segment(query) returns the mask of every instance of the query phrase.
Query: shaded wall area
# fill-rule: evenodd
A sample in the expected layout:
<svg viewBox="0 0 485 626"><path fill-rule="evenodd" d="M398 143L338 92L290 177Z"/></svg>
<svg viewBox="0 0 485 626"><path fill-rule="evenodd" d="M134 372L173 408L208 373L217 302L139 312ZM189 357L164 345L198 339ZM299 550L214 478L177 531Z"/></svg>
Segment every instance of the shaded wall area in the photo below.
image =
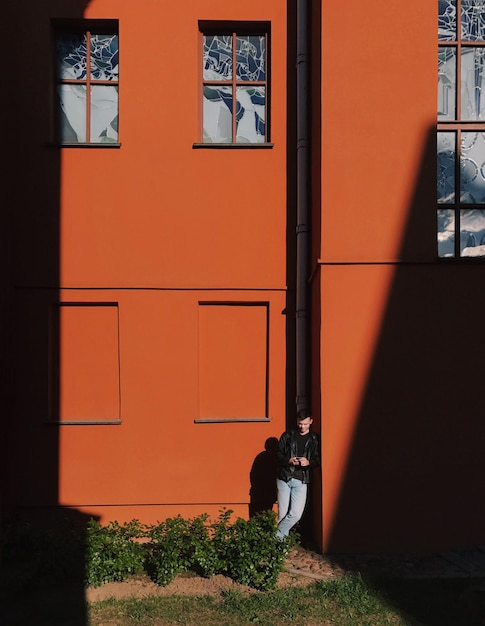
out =
<svg viewBox="0 0 485 626"><path fill-rule="evenodd" d="M436 226L433 209L436 174L436 139L434 129L430 129L424 144L399 256L403 260L393 265L322 266L322 281L314 281L314 295L322 305L322 372L323 491L325 550L336 564L346 567L345 553L386 553L405 563L407 554L426 554L478 548L485 544L485 515L481 501L485 478L485 462L482 450L485 433L482 396L485 297L481 288L485 275L484 261L468 262L439 260L408 261L420 249L433 250ZM475 579L426 580L418 577L404 581L363 576L366 585L380 596L385 593L388 603L407 621L430 626L452 623L477 623L483 614L480 588ZM344 449L345 415L342 411L352 393L342 385L359 356L356 338L362 326L360 321L372 308L372 299L383 292L382 283L388 287L375 337L359 338L371 342L369 366L362 376L360 397L356 393L355 420L347 452L339 458L343 472L338 476L335 448ZM329 301L343 294L347 310L341 309L338 323L329 323ZM332 353L332 358L324 359L332 341L332 336L343 354ZM336 504L332 519L327 513L333 496ZM333 455L333 471L328 466L328 455ZM475 569L476 577L482 580L485 572ZM439 585L444 595L434 591Z"/></svg>
<svg viewBox="0 0 485 626"><path fill-rule="evenodd" d="M58 501L58 427L48 423L48 362L49 331L49 305L59 288L59 242L60 150L53 145L52 110L53 105L51 17L82 18L88 0L62 0L39 2L35 0L7 0L1 4L0 42L2 73L8 79L3 94L1 232L1 271L0 333L2 414L1 421L1 480L2 598L11 600L31 591L31 603L17 603L7 621L37 619L36 623L49 624L59 612L55 599L38 614L37 592L40 585L48 594L68 579L71 585L66 611L75 624L86 624L83 587L83 538L87 520L85 516L72 511L67 520L56 515L45 521L31 515L33 504L56 505ZM69 571L53 572L48 565L47 531L57 527L71 530L75 525L78 530L77 552L68 559L64 548L64 563L70 562ZM10 608L6 602L3 607L7 612Z"/></svg>
<svg viewBox="0 0 485 626"><path fill-rule="evenodd" d="M434 130L430 130L423 152L400 252L401 261L392 267L389 291L356 417L356 425L341 486L336 513L328 541L328 551L415 551L448 550L485 543L485 514L480 498L485 482L485 458L482 451L485 434L482 397L485 296L481 286L485 278L483 260L473 262L446 260L409 262L416 250L427 244L433 251L435 227L432 193L435 179L436 143ZM346 284L366 280L381 269L365 267L324 267L322 272L339 273ZM359 303L356 299L354 313L359 316ZM343 277L346 272L354 274L350 281Z"/></svg>

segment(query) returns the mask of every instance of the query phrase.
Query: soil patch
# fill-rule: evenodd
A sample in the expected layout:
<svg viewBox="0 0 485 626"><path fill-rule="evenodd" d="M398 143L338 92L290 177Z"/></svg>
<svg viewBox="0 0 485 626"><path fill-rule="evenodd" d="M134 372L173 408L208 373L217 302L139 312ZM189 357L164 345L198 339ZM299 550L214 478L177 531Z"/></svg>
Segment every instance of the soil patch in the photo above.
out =
<svg viewBox="0 0 485 626"><path fill-rule="evenodd" d="M86 598L88 602L101 601L110 598L120 598L179 595L190 596L198 596L209 595L217 597L224 591L232 589L245 593L256 593L254 589L237 583L228 577L221 575L217 575L206 578L189 573L185 573L178 576L170 583L163 587L154 583L146 576L131 577L128 581L116 583L107 583L99 587L87 587L86 592ZM277 585L278 589L312 584L316 579L327 579L340 575L344 572L322 556L312 551L298 547L291 551L285 565L285 569L279 576Z"/></svg>

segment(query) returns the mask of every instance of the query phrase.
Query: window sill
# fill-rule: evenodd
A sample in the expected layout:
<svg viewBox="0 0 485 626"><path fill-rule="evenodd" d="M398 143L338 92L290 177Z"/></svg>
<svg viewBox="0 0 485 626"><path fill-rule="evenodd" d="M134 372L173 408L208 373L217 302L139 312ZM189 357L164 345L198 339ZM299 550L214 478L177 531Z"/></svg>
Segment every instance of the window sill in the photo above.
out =
<svg viewBox="0 0 485 626"><path fill-rule="evenodd" d="M70 420L59 420L51 419L44 422L47 424L52 425L57 427L62 426L90 426L88 425L97 426L113 425L116 426L122 424L121 420Z"/></svg>
<svg viewBox="0 0 485 626"><path fill-rule="evenodd" d="M194 422L196 424L221 423L237 423L246 422L244 423L253 422L259 422L257 423L266 422L264 423L271 422L271 419L267 417L261 417L257 418L203 418L195 419Z"/></svg>
<svg viewBox="0 0 485 626"><path fill-rule="evenodd" d="M103 149L119 149L122 144L120 143L58 143L54 142L49 144L49 146L57 148L74 148Z"/></svg>
<svg viewBox="0 0 485 626"><path fill-rule="evenodd" d="M473 257L471 256L469 257L437 257L438 263L449 264L460 264L464 265L483 264L485 261L485 256L477 256Z"/></svg>
<svg viewBox="0 0 485 626"><path fill-rule="evenodd" d="M270 149L274 147L274 143L268 142L263 143L193 143L193 149L258 149Z"/></svg>

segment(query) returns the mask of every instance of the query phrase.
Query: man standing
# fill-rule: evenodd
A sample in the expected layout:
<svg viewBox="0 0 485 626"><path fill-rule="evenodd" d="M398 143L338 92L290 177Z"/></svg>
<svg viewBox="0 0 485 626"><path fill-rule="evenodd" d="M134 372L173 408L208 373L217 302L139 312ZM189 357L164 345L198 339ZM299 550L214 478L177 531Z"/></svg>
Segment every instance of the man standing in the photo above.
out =
<svg viewBox="0 0 485 626"><path fill-rule="evenodd" d="M302 409L297 416L297 429L284 432L278 442L277 457L279 468L277 481L278 516L277 537L282 539L288 536L290 530L302 517L306 502L308 485L310 481L310 470L320 464L319 442L317 436L310 430L313 419L308 411Z"/></svg>

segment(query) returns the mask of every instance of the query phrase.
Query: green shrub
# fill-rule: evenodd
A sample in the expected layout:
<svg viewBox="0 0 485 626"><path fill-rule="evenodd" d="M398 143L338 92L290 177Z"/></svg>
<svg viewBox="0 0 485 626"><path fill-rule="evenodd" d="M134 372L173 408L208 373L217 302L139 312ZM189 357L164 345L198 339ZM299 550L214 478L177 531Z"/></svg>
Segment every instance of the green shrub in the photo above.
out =
<svg viewBox="0 0 485 626"><path fill-rule="evenodd" d="M221 572L224 568L224 555L221 549L223 542L225 514L221 514L216 524L208 525L208 517L206 513L190 521L190 568L197 573L205 577L209 577Z"/></svg>
<svg viewBox="0 0 485 626"><path fill-rule="evenodd" d="M191 563L190 556L191 550L190 521L178 516L174 518L169 518L148 530L149 541L147 559L147 570L153 581L160 585L164 586L171 582L181 571L189 569Z"/></svg>
<svg viewBox="0 0 485 626"><path fill-rule="evenodd" d="M122 525L112 521L106 526L102 526L97 520L91 520L88 525L87 532L87 545L85 558L86 562L86 581L88 585L98 586L105 582L122 581L131 575L140 573L144 571L145 549L140 540L146 536L146 531L136 519Z"/></svg>
<svg viewBox="0 0 485 626"><path fill-rule="evenodd" d="M238 518L229 530L225 557L227 562L227 574L236 582L261 590L273 589L283 568L289 550L295 542L294 535L282 541L275 536L276 525L275 514L271 511L258 514L248 521Z"/></svg>
<svg viewBox="0 0 485 626"><path fill-rule="evenodd" d="M122 525L114 521L104 526L92 518L84 528L72 524L56 525L39 528L28 525L17 526L3 536L3 565L9 569L9 581L17 587L39 579L62 580L75 576L89 585L98 586L106 582L123 581L129 576L146 572L158 585L166 586L180 573L188 570L207 577L219 574L227 575L237 582L262 590L274 588L289 550L295 542L294 535L283 541L276 538L276 520L273 511L260 514L247 521L239 517L231 524L232 510L222 510L216 520L211 522L206 514L187 520L178 515L153 526L142 526L137 519Z"/></svg>
<svg viewBox="0 0 485 626"><path fill-rule="evenodd" d="M231 526L230 521L232 510L223 510L215 522L208 524L208 516L204 514L193 519L186 520L179 516L170 518L150 529L148 533L150 540L147 562L149 575L156 583L164 586L171 582L180 572L190 570L205 576L220 574L227 575L237 582L262 590L274 588L290 547L295 543L294 536L283 541L275 537L276 522L274 513L270 511L256 516L248 521L238 518Z"/></svg>
<svg viewBox="0 0 485 626"><path fill-rule="evenodd" d="M231 525L230 521L233 511L228 509L221 510L217 519L209 525L210 546L215 556L214 560L212 564L213 566L211 574L221 574L228 575L229 543L229 539L231 532Z"/></svg>

